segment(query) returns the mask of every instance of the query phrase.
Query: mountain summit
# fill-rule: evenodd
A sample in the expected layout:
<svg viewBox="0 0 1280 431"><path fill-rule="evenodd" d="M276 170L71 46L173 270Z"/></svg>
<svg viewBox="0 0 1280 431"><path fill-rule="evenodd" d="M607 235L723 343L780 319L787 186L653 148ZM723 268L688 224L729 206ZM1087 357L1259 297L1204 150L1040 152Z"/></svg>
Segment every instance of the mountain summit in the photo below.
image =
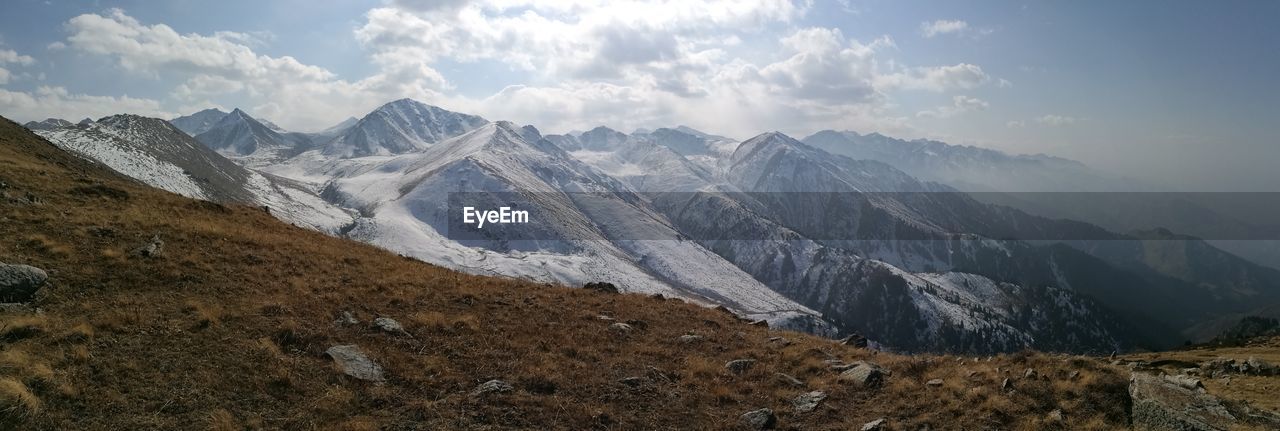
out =
<svg viewBox="0 0 1280 431"><path fill-rule="evenodd" d="M324 146L323 152L328 155L347 157L400 154L425 149L433 144L469 131L489 122L481 117L454 112L406 98L383 105L359 120L347 130Z"/></svg>

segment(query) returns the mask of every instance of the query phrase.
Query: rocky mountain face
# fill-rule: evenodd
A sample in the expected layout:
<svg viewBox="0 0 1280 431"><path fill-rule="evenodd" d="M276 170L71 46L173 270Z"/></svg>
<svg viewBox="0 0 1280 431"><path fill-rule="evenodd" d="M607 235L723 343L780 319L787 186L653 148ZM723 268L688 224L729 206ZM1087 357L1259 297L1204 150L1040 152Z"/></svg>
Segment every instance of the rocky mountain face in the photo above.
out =
<svg viewBox="0 0 1280 431"><path fill-rule="evenodd" d="M74 125L69 121L56 118L49 118L41 121L31 121L24 124L24 127L31 130L49 130L64 127L68 127Z"/></svg>
<svg viewBox="0 0 1280 431"><path fill-rule="evenodd" d="M307 149L311 142L306 135L280 131L250 116L239 109L235 109L208 127L205 131L193 136L205 146L229 157L272 160L281 160L287 158L297 152Z"/></svg>
<svg viewBox="0 0 1280 431"><path fill-rule="evenodd" d="M401 99L383 105L364 117L324 146L324 154L339 157L354 157L399 154L425 149L435 143L465 133L488 122L484 118L449 111L409 99Z"/></svg>
<svg viewBox="0 0 1280 431"><path fill-rule="evenodd" d="M216 108L210 108L188 115L179 117L169 120L170 123L190 136L196 136L207 131L229 114Z"/></svg>
<svg viewBox="0 0 1280 431"><path fill-rule="evenodd" d="M219 202L238 203L270 208L278 216L292 222L330 232L336 232L352 220L348 212L325 202L307 186L299 182L261 173L241 166L213 151L164 120L132 115L116 115L103 118L87 126L73 126L37 131L40 135L67 151L102 164L116 171L155 187L185 196Z"/></svg>

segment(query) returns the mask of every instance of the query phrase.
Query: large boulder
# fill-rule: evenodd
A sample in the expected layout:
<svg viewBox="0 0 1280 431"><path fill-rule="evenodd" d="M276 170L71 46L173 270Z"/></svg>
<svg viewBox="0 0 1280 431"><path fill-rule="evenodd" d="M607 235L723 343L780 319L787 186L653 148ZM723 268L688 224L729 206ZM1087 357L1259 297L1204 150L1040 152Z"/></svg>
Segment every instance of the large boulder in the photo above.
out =
<svg viewBox="0 0 1280 431"><path fill-rule="evenodd" d="M1136 430L1225 430L1237 425L1237 420L1218 399L1201 391L1193 390L1146 373L1133 373L1131 380L1129 391L1132 402L1132 424Z"/></svg>
<svg viewBox="0 0 1280 431"><path fill-rule="evenodd" d="M326 355L333 359L340 371L347 375L357 379L378 382L386 381L382 367L376 363L363 353L357 345L340 345L333 346L326 350Z"/></svg>
<svg viewBox="0 0 1280 431"><path fill-rule="evenodd" d="M41 269L26 265L20 265L0 264L0 302L6 303L17 302L29 302L33 299L35 294L48 278L47 273Z"/></svg>
<svg viewBox="0 0 1280 431"><path fill-rule="evenodd" d="M883 381L888 372L875 363L864 361L856 361L851 363L851 367L841 373L837 379L843 382L852 383L864 387L870 387L879 386Z"/></svg>

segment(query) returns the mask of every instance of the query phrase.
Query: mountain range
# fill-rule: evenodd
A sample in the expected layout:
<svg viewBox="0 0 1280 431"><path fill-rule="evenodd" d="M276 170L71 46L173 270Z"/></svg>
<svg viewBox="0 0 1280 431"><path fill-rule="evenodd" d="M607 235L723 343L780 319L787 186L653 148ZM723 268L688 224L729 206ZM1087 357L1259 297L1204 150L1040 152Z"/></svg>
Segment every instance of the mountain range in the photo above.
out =
<svg viewBox="0 0 1280 431"><path fill-rule="evenodd" d="M1052 351L1099 352L1169 346L1183 341L1186 329L1267 303L1280 303L1280 272L1235 256L1205 242L1163 231L1113 233L1107 227L1066 220L977 198L968 192L998 189L1007 182L1054 185L1070 177L1082 188L1103 180L1082 163L1046 156L1014 156L977 148L827 130L800 140L772 131L741 142L679 126L625 134L603 126L581 133L543 135L536 127L482 119L403 98L318 133L290 133L237 109L229 113L207 110L170 121L118 115L79 125L49 120L27 126L61 147L144 182L190 197L267 207L282 219L466 272L569 284L608 281L627 291L683 297L707 305L721 305L750 320L831 336L861 333L882 349L904 351L1000 352L1033 348ZM459 239L449 231L450 196L461 191L498 204L517 194L540 221L532 226L491 230L486 237Z"/></svg>

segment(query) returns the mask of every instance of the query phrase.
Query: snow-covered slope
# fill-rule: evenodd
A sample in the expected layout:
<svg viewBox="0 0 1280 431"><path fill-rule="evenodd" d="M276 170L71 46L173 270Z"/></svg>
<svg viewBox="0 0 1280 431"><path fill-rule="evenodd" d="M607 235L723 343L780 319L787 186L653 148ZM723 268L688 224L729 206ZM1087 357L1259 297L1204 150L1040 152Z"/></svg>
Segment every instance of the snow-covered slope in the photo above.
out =
<svg viewBox="0 0 1280 431"><path fill-rule="evenodd" d="M488 124L461 136L435 144L421 152L386 158L366 158L328 165L334 177L324 195L366 215L348 235L415 257L458 269L574 284L596 281L610 281L629 291L676 295L728 306L748 316L770 320L777 325L824 331L814 312L783 297L723 259L693 243L675 240L679 235L662 216L634 197L624 184L584 164L548 141L526 142L532 131L504 122ZM538 234L530 240L510 240L496 234L491 240L460 240L448 238L449 193L477 192L527 195L534 222L519 229ZM621 226L650 230L653 237L665 237L673 240L614 240Z"/></svg>
<svg viewBox="0 0 1280 431"><path fill-rule="evenodd" d="M86 158L103 164L125 175L132 177L152 186L194 198L269 207L274 215L284 220L326 232L336 232L352 222L352 217L347 211L327 203L313 191L298 182L260 173L240 166L210 150L164 120L130 115L116 115L104 118L88 126L72 126L36 132L58 146Z"/></svg>
<svg viewBox="0 0 1280 431"><path fill-rule="evenodd" d="M409 99L401 99L383 105L361 119L343 133L337 136L325 145L323 154L339 157L352 157L401 154L424 149L437 142L460 135L488 122L484 118L449 111Z"/></svg>
<svg viewBox="0 0 1280 431"><path fill-rule="evenodd" d="M282 133L255 119L239 109L236 109L224 116L202 133L195 135L195 139L210 148L228 157L254 159L258 165L264 160L270 161L281 160L290 156L297 150L306 148L310 142L305 135Z"/></svg>

